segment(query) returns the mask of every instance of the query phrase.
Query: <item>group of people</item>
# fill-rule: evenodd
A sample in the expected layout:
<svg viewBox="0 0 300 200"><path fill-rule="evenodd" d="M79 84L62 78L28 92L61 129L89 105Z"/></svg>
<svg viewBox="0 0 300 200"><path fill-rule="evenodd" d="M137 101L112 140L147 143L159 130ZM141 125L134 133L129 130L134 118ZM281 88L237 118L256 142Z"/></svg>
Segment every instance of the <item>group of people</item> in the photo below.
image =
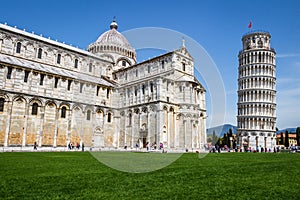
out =
<svg viewBox="0 0 300 200"><path fill-rule="evenodd" d="M68 145L68 149L71 150L75 148L75 147L72 143L71 141ZM77 141L76 145L76 149L79 150L80 149L80 145ZM84 150L84 143L83 142L81 147L83 152Z"/></svg>
<svg viewBox="0 0 300 200"><path fill-rule="evenodd" d="M244 150L242 147L233 149L229 148L226 146L222 148L220 147L216 144L216 145L209 148L209 152L216 153L216 152L221 153L221 149L222 151L231 152L255 152L253 153L260 152L272 152L271 148L266 148L257 146L256 149L252 149L251 147L244 147ZM280 147L278 146L274 146L273 151L275 153L280 152Z"/></svg>
<svg viewBox="0 0 300 200"><path fill-rule="evenodd" d="M152 143L150 147L150 145L149 142L146 142L146 149L147 151L152 150L157 150L157 146L156 142ZM159 150L163 150L164 148L163 143L160 143L159 146ZM136 150L138 150L140 148L139 143L136 143L135 148L136 146ZM127 145L125 143L124 149L127 149Z"/></svg>

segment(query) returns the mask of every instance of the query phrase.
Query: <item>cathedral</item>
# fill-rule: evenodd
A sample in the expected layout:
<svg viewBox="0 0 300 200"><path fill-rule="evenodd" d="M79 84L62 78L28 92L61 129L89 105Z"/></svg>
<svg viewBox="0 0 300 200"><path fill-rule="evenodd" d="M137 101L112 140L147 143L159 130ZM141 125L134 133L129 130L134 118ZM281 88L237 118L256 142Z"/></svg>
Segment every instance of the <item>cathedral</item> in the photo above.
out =
<svg viewBox="0 0 300 200"><path fill-rule="evenodd" d="M90 149L108 149L131 148L161 145L169 150L203 149L206 142L206 108L205 89L194 75L194 61L184 44L175 50L139 63L136 62L136 53L127 40L118 30L118 23L114 20L110 25L110 29L99 36L99 38L84 50L12 27L5 24L0 24L0 79L2 83L0 87L0 144L3 148L16 147L31 147L35 144L39 147L66 147L70 144L83 144Z"/></svg>

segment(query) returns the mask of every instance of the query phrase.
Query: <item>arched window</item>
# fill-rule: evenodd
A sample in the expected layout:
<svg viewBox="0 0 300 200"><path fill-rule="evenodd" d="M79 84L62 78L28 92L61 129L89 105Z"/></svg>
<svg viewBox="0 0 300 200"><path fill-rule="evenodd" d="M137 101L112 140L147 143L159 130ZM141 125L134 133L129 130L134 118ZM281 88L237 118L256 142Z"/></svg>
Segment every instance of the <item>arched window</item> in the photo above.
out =
<svg viewBox="0 0 300 200"><path fill-rule="evenodd" d="M71 87L72 80L68 80L67 90L70 91Z"/></svg>
<svg viewBox="0 0 300 200"><path fill-rule="evenodd" d="M107 120L108 123L112 122L111 121L111 113L108 113Z"/></svg>
<svg viewBox="0 0 300 200"><path fill-rule="evenodd" d="M37 58L41 59L42 57L42 49L40 47L38 50L38 54Z"/></svg>
<svg viewBox="0 0 300 200"><path fill-rule="evenodd" d="M185 71L186 69L185 63L182 63L182 70Z"/></svg>
<svg viewBox="0 0 300 200"><path fill-rule="evenodd" d="M126 67L126 61L123 60L122 62L122 66Z"/></svg>
<svg viewBox="0 0 300 200"><path fill-rule="evenodd" d="M57 77L55 77L54 89L55 88L57 88L58 84L58 82L59 78Z"/></svg>
<svg viewBox="0 0 300 200"><path fill-rule="evenodd" d="M21 42L18 42L17 45L16 49L16 53L20 53L21 51Z"/></svg>
<svg viewBox="0 0 300 200"><path fill-rule="evenodd" d="M110 90L111 89L107 88L107 99L109 99Z"/></svg>
<svg viewBox="0 0 300 200"><path fill-rule="evenodd" d="M66 118L66 107L64 105L61 109L61 118Z"/></svg>
<svg viewBox="0 0 300 200"><path fill-rule="evenodd" d="M45 75L44 74L40 74L40 85L43 85L43 83Z"/></svg>
<svg viewBox="0 0 300 200"><path fill-rule="evenodd" d="M90 120L91 118L91 111L89 109L87 112L87 120Z"/></svg>
<svg viewBox="0 0 300 200"><path fill-rule="evenodd" d="M0 112L3 112L4 111L4 107L5 99L4 98L0 98Z"/></svg>
<svg viewBox="0 0 300 200"><path fill-rule="evenodd" d="M78 59L75 59L74 68L78 68Z"/></svg>
<svg viewBox="0 0 300 200"><path fill-rule="evenodd" d="M84 92L83 91L83 83L80 83L80 93Z"/></svg>
<svg viewBox="0 0 300 200"><path fill-rule="evenodd" d="M144 96L145 92L145 85L142 85L142 93Z"/></svg>
<svg viewBox="0 0 300 200"><path fill-rule="evenodd" d="M57 57L57 64L60 64L61 62L61 54L58 54Z"/></svg>
<svg viewBox="0 0 300 200"><path fill-rule="evenodd" d="M154 87L153 83L150 83L150 91L153 92L153 85Z"/></svg>
<svg viewBox="0 0 300 200"><path fill-rule="evenodd" d="M32 113L31 114L33 115L37 115L38 111L38 104L37 103L33 103L32 106Z"/></svg>
<svg viewBox="0 0 300 200"><path fill-rule="evenodd" d="M11 79L12 71L12 67L8 67L7 75L7 79Z"/></svg>
<svg viewBox="0 0 300 200"><path fill-rule="evenodd" d="M130 112L128 116L128 121L130 127L132 124L132 114Z"/></svg>
<svg viewBox="0 0 300 200"><path fill-rule="evenodd" d="M30 71L25 70L24 81L25 82L29 81L28 80L28 78Z"/></svg>
<svg viewBox="0 0 300 200"><path fill-rule="evenodd" d="M92 72L92 63L90 63L89 66L89 72Z"/></svg>
<svg viewBox="0 0 300 200"><path fill-rule="evenodd" d="M137 96L138 90L136 86L135 89L135 96Z"/></svg>

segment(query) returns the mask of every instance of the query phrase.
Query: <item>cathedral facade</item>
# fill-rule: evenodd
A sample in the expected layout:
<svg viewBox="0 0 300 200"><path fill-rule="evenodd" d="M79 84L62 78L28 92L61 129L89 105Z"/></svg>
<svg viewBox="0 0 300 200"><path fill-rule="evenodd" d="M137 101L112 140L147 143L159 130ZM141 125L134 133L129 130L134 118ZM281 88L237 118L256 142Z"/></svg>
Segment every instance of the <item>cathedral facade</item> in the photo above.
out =
<svg viewBox="0 0 300 200"><path fill-rule="evenodd" d="M162 144L165 148L174 149L202 149L206 141L206 119L205 90L194 75L193 59L184 45L175 50L140 63L136 63L136 53L127 40L121 33L117 31L118 25L113 20L109 30L104 33L93 43L89 45L87 51L11 27L0 23L0 78L2 83L0 87L0 146L7 147L19 146L24 147L36 144L41 147L65 147L70 143L84 143L86 147L97 148L122 148L126 146L134 148L137 144L142 147Z"/></svg>

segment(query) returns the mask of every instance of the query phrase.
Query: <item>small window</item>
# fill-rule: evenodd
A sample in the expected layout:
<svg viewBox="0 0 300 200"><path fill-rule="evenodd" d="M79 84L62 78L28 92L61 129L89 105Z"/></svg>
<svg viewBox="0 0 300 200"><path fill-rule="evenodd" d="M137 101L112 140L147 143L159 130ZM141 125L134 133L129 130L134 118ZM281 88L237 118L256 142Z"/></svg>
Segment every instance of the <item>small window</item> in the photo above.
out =
<svg viewBox="0 0 300 200"><path fill-rule="evenodd" d="M67 90L70 91L71 87L72 80L68 80L68 83Z"/></svg>
<svg viewBox="0 0 300 200"><path fill-rule="evenodd" d="M99 94L100 86L97 86L96 91L96 96L100 95Z"/></svg>
<svg viewBox="0 0 300 200"><path fill-rule="evenodd" d="M136 77L138 77L138 69L136 69Z"/></svg>
<svg viewBox="0 0 300 200"><path fill-rule="evenodd" d="M132 124L132 115L133 114L129 113L128 118L128 122L129 124L127 125L131 126Z"/></svg>
<svg viewBox="0 0 300 200"><path fill-rule="evenodd" d="M7 79L11 79L12 69L12 67L8 67L7 78Z"/></svg>
<svg viewBox="0 0 300 200"><path fill-rule="evenodd" d="M40 74L40 85L43 85L44 76L46 76L44 74Z"/></svg>
<svg viewBox="0 0 300 200"><path fill-rule="evenodd" d="M64 105L61 109L61 118L66 118L66 107Z"/></svg>
<svg viewBox="0 0 300 200"><path fill-rule="evenodd" d="M80 93L82 93L83 89L83 83L80 83Z"/></svg>
<svg viewBox="0 0 300 200"><path fill-rule="evenodd" d="M149 64L148 67L148 73L150 73L151 68Z"/></svg>
<svg viewBox="0 0 300 200"><path fill-rule="evenodd" d="M145 92L145 85L142 85L142 93L144 96Z"/></svg>
<svg viewBox="0 0 300 200"><path fill-rule="evenodd" d="M74 68L78 68L78 59L75 59Z"/></svg>
<svg viewBox="0 0 300 200"><path fill-rule="evenodd" d="M122 66L126 67L126 61L123 60L122 62Z"/></svg>
<svg viewBox="0 0 300 200"><path fill-rule="evenodd" d="M38 50L38 58L41 59L42 57L42 49L40 47Z"/></svg>
<svg viewBox="0 0 300 200"><path fill-rule="evenodd" d="M55 88L57 88L58 84L58 82L59 78L57 77L55 77L54 89Z"/></svg>
<svg viewBox="0 0 300 200"><path fill-rule="evenodd" d="M57 64L60 64L61 62L61 54L58 54L57 57Z"/></svg>
<svg viewBox="0 0 300 200"><path fill-rule="evenodd" d="M0 112L3 112L4 111L4 107L5 99L4 98L0 98Z"/></svg>
<svg viewBox="0 0 300 200"><path fill-rule="evenodd" d="M38 111L38 104L37 103L33 103L32 106L32 113L31 114L33 115L37 115Z"/></svg>
<svg viewBox="0 0 300 200"><path fill-rule="evenodd" d="M136 87L135 90L135 96L137 96L138 89Z"/></svg>
<svg viewBox="0 0 300 200"><path fill-rule="evenodd" d="M182 70L185 71L186 69L186 67L185 63L182 63Z"/></svg>
<svg viewBox="0 0 300 200"><path fill-rule="evenodd" d="M18 42L17 45L16 49L16 53L21 53L21 42Z"/></svg>
<svg viewBox="0 0 300 200"><path fill-rule="evenodd" d="M165 64L164 60L161 61L162 69L164 69L164 64Z"/></svg>
<svg viewBox="0 0 300 200"><path fill-rule="evenodd" d="M89 72L92 72L92 63L90 63L89 66Z"/></svg>
<svg viewBox="0 0 300 200"><path fill-rule="evenodd" d="M150 83L150 91L153 92L153 83Z"/></svg>
<svg viewBox="0 0 300 200"><path fill-rule="evenodd" d="M87 120L90 120L91 118L91 111L89 109L87 112Z"/></svg>
<svg viewBox="0 0 300 200"><path fill-rule="evenodd" d="M111 113L108 113L107 120L108 123L112 122L111 121Z"/></svg>
<svg viewBox="0 0 300 200"><path fill-rule="evenodd" d="M25 70L24 82L28 82L29 71L27 71Z"/></svg>
<svg viewBox="0 0 300 200"><path fill-rule="evenodd" d="M109 99L110 91L109 87L108 89L107 87L107 99Z"/></svg>

